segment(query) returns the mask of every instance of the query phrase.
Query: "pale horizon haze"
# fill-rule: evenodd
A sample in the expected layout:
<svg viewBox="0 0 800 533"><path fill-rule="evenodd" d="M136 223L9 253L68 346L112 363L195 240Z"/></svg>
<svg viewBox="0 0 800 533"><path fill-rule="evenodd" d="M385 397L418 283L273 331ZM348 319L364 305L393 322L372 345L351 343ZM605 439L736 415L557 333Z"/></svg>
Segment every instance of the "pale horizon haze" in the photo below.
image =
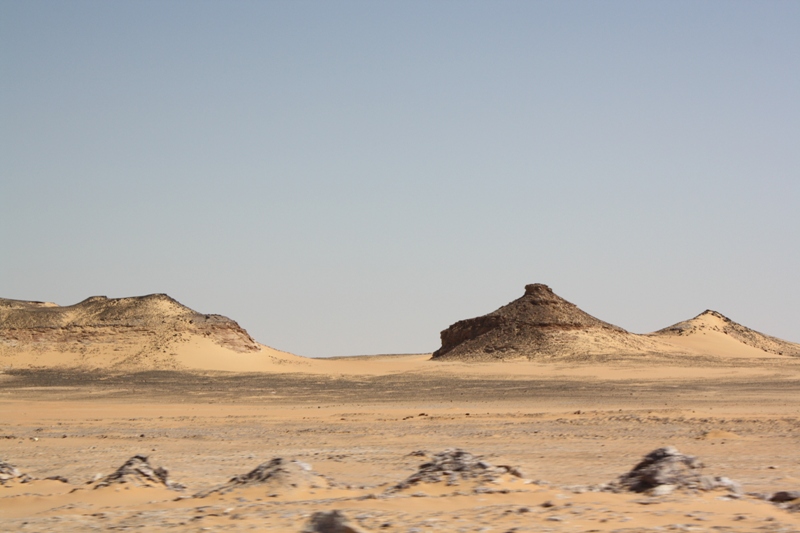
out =
<svg viewBox="0 0 800 533"><path fill-rule="evenodd" d="M543 283L590 314L639 334L653 331L712 309L763 333L800 343L800 3L787 1L537 2L410 2L0 1L0 297L71 305L93 295L120 297L164 292L197 311L229 316L263 344L305 356L431 352L439 347L439 332L458 320L485 314L521 296L527 283Z"/></svg>

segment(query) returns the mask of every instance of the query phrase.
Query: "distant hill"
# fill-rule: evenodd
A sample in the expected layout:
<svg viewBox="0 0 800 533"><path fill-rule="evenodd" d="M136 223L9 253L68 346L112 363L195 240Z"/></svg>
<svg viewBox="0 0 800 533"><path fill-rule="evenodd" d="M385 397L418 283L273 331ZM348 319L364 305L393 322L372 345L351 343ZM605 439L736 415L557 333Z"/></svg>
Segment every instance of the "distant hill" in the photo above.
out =
<svg viewBox="0 0 800 533"><path fill-rule="evenodd" d="M642 354L665 351L671 349L656 339L630 333L619 327L595 318L554 293L548 286L541 284L526 285L523 296L487 315L457 322L441 332L442 345L433 355L432 359L445 360L475 360L484 361L516 359L520 358L538 360L564 356L623 353L628 354Z"/></svg>
<svg viewBox="0 0 800 533"><path fill-rule="evenodd" d="M220 315L198 313L164 294L153 294L145 296L124 298L91 297L75 305L61 306L50 303L0 299L0 367L68 366L72 367L149 369L177 369L195 366L224 369L245 360L244 355L258 353L265 349L272 355L283 353L258 344L235 321Z"/></svg>
<svg viewBox="0 0 800 533"><path fill-rule="evenodd" d="M753 355L759 352L764 352L772 354L800 357L800 344L794 343L760 333L735 322L718 312L711 310L707 310L692 319L680 322L651 334L651 336L684 348L702 352L714 347L718 350L722 349L729 354Z"/></svg>
<svg viewBox="0 0 800 533"><path fill-rule="evenodd" d="M543 361L568 357L572 360L599 355L645 356L649 354L690 356L699 355L721 358L742 357L755 358L775 356L800 356L800 345L758 333L736 323L714 311L707 311L695 318L647 335L634 334L592 316L555 294L548 286L541 284L526 285L523 296L487 315L459 321L441 332L441 346L431 357L435 360L480 361L534 360Z"/></svg>

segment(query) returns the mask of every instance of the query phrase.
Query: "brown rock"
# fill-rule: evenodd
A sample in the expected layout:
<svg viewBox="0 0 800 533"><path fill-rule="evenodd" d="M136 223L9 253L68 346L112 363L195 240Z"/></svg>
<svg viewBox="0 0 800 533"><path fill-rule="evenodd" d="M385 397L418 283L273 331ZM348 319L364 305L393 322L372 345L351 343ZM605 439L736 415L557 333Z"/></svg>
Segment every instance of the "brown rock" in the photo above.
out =
<svg viewBox="0 0 800 533"><path fill-rule="evenodd" d="M499 360L523 357L531 359L565 356L610 353L643 353L663 350L663 346L657 341L644 336L632 334L619 327L600 320L586 313L573 304L556 295L548 286L541 284L533 284L525 286L525 294L520 298L484 316L457 322L441 332L442 347L434 353L432 358L439 360Z"/></svg>

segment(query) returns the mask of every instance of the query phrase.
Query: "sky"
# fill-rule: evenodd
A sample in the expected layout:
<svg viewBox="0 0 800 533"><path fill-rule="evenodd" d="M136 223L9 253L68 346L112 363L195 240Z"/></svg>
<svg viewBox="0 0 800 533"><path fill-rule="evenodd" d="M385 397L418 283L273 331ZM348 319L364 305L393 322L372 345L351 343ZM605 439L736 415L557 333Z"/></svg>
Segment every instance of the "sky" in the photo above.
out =
<svg viewBox="0 0 800 533"><path fill-rule="evenodd" d="M800 343L800 2L720 1L604 2L342 1L0 1L0 297L73 304L95 294L114 298L164 292L197 311L232 317L263 344L304 356L431 352L440 346L439 332L458 320L485 314L521 296L527 283L543 283L592 315L637 333L654 331L711 309L764 333Z"/></svg>

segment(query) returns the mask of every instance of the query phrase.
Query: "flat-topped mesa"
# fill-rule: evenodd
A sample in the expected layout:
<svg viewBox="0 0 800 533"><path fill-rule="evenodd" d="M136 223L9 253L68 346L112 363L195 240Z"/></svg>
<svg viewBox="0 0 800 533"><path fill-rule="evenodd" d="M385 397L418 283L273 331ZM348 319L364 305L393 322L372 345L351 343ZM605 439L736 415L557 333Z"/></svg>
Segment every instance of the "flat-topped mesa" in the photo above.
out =
<svg viewBox="0 0 800 533"><path fill-rule="evenodd" d="M238 352L260 351L259 345L234 321L224 316L198 313L165 294L152 294L138 297L114 298L94 296L70 306L0 299L0 348L64 352L84 351L103 345L114 345L118 351L132 351L138 358L153 353L166 353L169 346L192 337L204 337L225 348Z"/></svg>
<svg viewBox="0 0 800 533"><path fill-rule="evenodd" d="M758 332L736 322L716 311L706 310L690 320L683 321L657 331L650 335L653 337L668 340L672 338L681 337L685 339L690 339L699 335L718 335L728 337L750 347L758 349L768 353L787 356L800 357L800 345Z"/></svg>
<svg viewBox="0 0 800 533"><path fill-rule="evenodd" d="M458 321L441 333L442 347L433 354L433 360L491 360L519 358L537 359L543 357L568 356L610 353L642 353L659 349L656 342L630 333L619 327L603 321L583 311L576 306L555 294L546 284L531 284L526 286L523 296L489 314L476 318Z"/></svg>

